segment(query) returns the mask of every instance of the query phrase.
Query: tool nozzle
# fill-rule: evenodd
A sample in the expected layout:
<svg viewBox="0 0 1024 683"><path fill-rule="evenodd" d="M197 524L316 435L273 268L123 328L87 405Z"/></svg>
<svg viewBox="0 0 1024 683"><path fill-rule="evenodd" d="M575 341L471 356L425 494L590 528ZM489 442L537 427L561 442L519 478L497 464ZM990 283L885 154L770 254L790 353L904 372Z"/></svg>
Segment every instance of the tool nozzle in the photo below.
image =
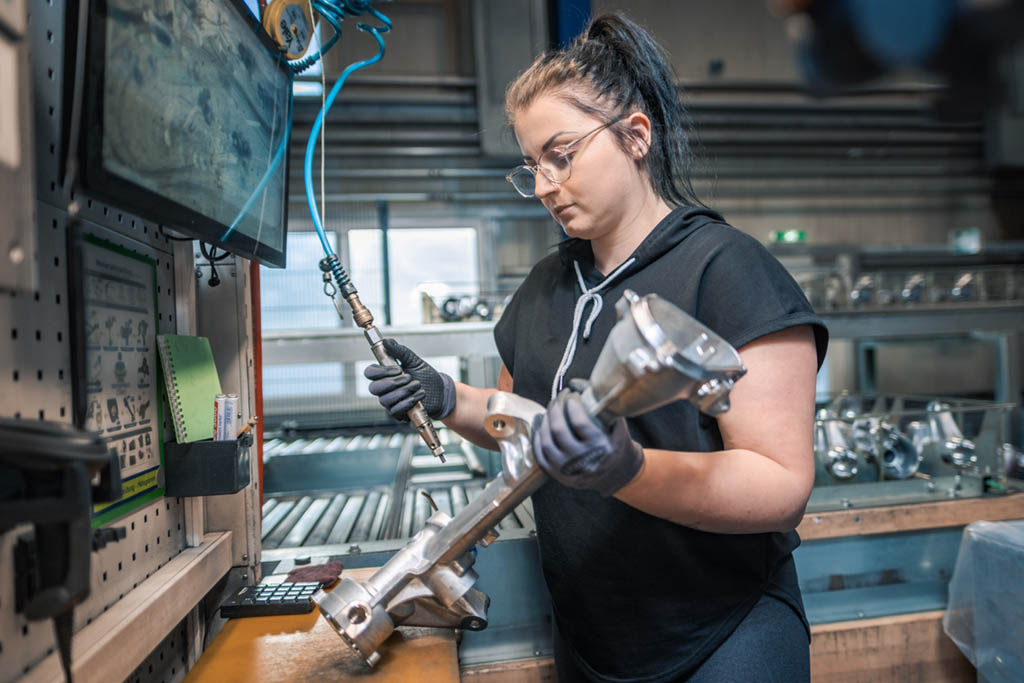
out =
<svg viewBox="0 0 1024 683"><path fill-rule="evenodd" d="M444 455L444 448L432 423L421 403L417 403L408 413L411 422L419 434L434 456L440 459L442 463L446 462Z"/></svg>

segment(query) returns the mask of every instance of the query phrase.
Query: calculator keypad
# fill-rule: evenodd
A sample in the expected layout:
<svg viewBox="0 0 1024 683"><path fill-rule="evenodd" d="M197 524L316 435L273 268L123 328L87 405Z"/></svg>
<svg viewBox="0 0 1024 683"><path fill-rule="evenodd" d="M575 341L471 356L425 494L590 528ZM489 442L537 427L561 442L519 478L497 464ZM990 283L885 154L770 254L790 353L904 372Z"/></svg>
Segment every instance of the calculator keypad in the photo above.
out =
<svg viewBox="0 0 1024 683"><path fill-rule="evenodd" d="M260 616L306 613L313 610L312 597L320 587L319 582L305 582L272 584L263 584L243 587L221 605L221 617Z"/></svg>

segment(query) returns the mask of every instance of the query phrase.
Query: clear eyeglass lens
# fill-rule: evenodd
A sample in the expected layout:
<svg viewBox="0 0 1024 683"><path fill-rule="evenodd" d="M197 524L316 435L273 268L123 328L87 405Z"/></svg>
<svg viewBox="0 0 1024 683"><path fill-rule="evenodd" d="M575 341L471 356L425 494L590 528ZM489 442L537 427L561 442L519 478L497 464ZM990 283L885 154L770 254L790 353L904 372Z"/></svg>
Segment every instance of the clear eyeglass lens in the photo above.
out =
<svg viewBox="0 0 1024 683"><path fill-rule="evenodd" d="M531 171L525 168L519 168L511 174L509 177L515 189L522 195L526 197L530 197L534 195L535 189L535 176Z"/></svg>
<svg viewBox="0 0 1024 683"><path fill-rule="evenodd" d="M553 182L560 183L568 179L571 170L569 154L565 153L560 150L552 149L541 156L540 165L547 175Z"/></svg>

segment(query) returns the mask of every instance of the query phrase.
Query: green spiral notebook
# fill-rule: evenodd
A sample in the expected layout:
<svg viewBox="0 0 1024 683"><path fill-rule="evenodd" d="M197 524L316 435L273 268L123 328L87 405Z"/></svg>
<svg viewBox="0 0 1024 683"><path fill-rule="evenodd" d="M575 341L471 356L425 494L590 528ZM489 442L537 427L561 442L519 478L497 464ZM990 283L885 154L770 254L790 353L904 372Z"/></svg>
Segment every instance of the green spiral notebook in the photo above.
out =
<svg viewBox="0 0 1024 683"><path fill-rule="evenodd" d="M214 405L217 394L222 392L211 348L207 338L182 335L161 334L156 337L168 400L174 425L177 443L184 443L214 438Z"/></svg>

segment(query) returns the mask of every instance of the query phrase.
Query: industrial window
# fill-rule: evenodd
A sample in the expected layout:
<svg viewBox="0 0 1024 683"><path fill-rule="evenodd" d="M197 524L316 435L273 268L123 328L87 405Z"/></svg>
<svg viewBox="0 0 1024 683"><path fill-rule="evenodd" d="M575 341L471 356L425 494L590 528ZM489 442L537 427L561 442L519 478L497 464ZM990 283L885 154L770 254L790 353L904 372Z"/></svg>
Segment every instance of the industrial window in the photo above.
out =
<svg viewBox="0 0 1024 683"><path fill-rule="evenodd" d="M452 296L475 295L479 294L477 235L475 228L453 227L418 229L392 229L388 231L388 253L391 324L403 326L416 325L423 323L423 295L429 296L436 302ZM348 231L348 240L352 279L360 290L360 297L383 325L384 309L381 233L379 229L357 229Z"/></svg>
<svg viewBox="0 0 1024 683"><path fill-rule="evenodd" d="M344 390L342 363L316 363L263 366L263 393L265 399L296 398L314 395L320 396L341 394Z"/></svg>
<svg viewBox="0 0 1024 683"><path fill-rule="evenodd" d="M286 269L261 268L260 285L262 330L269 331L338 328L341 323L329 299L322 291L322 276L318 264L324 254L317 233L305 232L290 232L287 237L287 255L288 265ZM276 412L294 413L303 411L310 405L320 407L340 401L345 393L344 368L341 362L263 365L263 393L268 414ZM327 233L328 240L333 249L337 243L337 233Z"/></svg>
<svg viewBox="0 0 1024 683"><path fill-rule="evenodd" d="M262 330L289 330L338 327L340 323L338 316L329 299L323 292L322 275L318 263L323 257L323 251L317 234L312 232L290 232L287 237L287 269L261 268L261 284ZM326 234L332 248L336 248L337 236L334 232Z"/></svg>

